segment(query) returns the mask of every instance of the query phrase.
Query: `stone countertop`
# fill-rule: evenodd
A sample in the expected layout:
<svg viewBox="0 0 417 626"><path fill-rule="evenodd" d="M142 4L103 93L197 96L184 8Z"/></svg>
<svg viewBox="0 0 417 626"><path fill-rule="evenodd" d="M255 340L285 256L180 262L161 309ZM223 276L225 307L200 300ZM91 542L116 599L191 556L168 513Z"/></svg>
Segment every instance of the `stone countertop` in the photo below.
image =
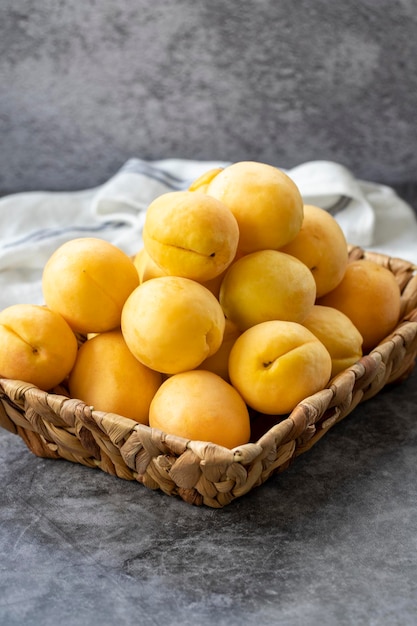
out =
<svg viewBox="0 0 417 626"><path fill-rule="evenodd" d="M417 610L417 368L402 384L386 387L375 397L359 406L287 470L221 510L192 506L182 501L83 466L34 456L19 437L0 428L0 626L95 626L172 624L210 626L415 626ZM416 208L416 185L406 185L397 191Z"/></svg>

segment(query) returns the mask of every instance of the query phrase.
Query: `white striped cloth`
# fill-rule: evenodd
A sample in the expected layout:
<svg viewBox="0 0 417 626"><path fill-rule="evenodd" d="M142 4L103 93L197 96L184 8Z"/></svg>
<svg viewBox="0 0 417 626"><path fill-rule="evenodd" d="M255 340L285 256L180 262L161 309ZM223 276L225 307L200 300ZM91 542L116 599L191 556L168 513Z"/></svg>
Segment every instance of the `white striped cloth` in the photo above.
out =
<svg viewBox="0 0 417 626"><path fill-rule="evenodd" d="M23 192L0 197L0 309L15 303L42 303L41 278L43 266L54 250L65 241L82 236L96 236L112 242L129 254L137 252L142 244L141 235L147 207L154 198L168 191L186 189L192 181L207 170L228 165L225 161L196 161L180 159L166 159L158 161L147 161L135 158L130 160L104 184L94 188L75 192ZM325 161L311 161L286 171L298 186L306 203L320 206L332 213L342 228L348 241L366 248L409 260L417 264L417 222L413 210L390 187L356 179L349 170L337 163Z"/></svg>

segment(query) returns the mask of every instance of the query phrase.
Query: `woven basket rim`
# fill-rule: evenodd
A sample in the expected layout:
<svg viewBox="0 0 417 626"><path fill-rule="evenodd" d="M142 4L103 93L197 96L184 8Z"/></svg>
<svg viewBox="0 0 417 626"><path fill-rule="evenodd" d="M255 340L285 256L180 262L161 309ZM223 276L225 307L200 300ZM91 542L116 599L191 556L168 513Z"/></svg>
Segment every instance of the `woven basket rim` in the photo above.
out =
<svg viewBox="0 0 417 626"><path fill-rule="evenodd" d="M367 251L357 246L349 246L349 260L367 258L385 266L394 273L401 290L402 310L398 326L368 354L330 380L327 386L303 400L287 415L268 417L277 420L254 440L231 449L206 441L197 441L169 434L121 415L96 410L80 400L70 397L64 386L48 392L24 381L0 378L0 426L19 435L35 455L55 458L64 458L101 469L122 478L134 479L153 489L160 489L169 495L179 496L187 502L220 508L264 482L274 473L283 471L297 456L310 449L332 426L351 413L358 404L374 396L387 384L400 381L409 376L416 363L417 347L417 266L405 260Z"/></svg>

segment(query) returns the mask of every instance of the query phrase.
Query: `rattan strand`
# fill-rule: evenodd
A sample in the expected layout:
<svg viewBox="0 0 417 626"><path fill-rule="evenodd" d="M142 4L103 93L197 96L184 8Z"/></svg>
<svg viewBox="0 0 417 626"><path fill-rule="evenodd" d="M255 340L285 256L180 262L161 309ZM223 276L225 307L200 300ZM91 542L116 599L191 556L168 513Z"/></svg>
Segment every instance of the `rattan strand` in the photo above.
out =
<svg viewBox="0 0 417 626"><path fill-rule="evenodd" d="M310 449L336 424L352 412L358 404L372 398L386 385L406 378L414 367L417 351L417 268L411 263L351 246L349 251L350 259L369 258L388 268L396 277L402 292L401 321L393 333L368 355L333 379L328 387L299 403L289 416L281 418L256 441L232 450L206 442L192 441L166 434L119 415L96 411L79 400L68 398L64 388L48 393L22 381L0 379L0 426L20 436L33 454L53 459L63 459L101 470L125 480L135 480L151 489L159 489L168 495L180 497L188 503L216 508L224 506L262 484L273 474L284 471L296 457Z"/></svg>

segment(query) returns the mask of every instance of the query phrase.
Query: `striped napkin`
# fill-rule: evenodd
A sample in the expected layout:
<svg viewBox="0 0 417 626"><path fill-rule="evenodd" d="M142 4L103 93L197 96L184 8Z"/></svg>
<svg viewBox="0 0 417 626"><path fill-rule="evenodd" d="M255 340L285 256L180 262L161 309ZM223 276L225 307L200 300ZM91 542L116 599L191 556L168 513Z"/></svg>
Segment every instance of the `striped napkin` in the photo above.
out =
<svg viewBox="0 0 417 626"><path fill-rule="evenodd" d="M228 166L228 161L196 161L180 159L149 161L134 158L127 161L123 167L104 184L94 188L75 192L23 192L0 197L0 309L15 303L42 303L41 280L43 266L54 250L64 242L76 237L93 236L111 241L129 254L135 254L142 245L142 231L147 207L154 198L168 191L186 189L193 180L211 168ZM339 223L349 242L393 256L399 256L417 264L417 222L413 210L390 187L356 179L350 171L340 164L327 161L311 161L285 171L298 186L306 204L314 204L328 210Z"/></svg>

